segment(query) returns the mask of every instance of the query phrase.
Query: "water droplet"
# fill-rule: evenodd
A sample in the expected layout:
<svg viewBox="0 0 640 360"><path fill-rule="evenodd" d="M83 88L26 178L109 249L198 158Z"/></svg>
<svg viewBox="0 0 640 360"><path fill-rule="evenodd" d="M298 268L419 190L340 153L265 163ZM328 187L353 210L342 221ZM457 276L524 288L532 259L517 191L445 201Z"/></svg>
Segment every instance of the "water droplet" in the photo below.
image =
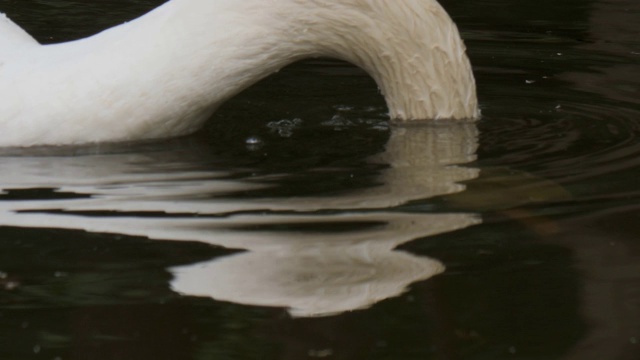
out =
<svg viewBox="0 0 640 360"><path fill-rule="evenodd" d="M253 151L257 150L263 147L264 145L263 140L256 136L251 136L245 140L245 143L248 150Z"/></svg>
<svg viewBox="0 0 640 360"><path fill-rule="evenodd" d="M0 279L6 279L8 277L8 273L0 271Z"/></svg>
<svg viewBox="0 0 640 360"><path fill-rule="evenodd" d="M253 145L258 144L262 142L258 137L250 137L246 139L246 143L249 145Z"/></svg>
<svg viewBox="0 0 640 360"><path fill-rule="evenodd" d="M33 348L33 352L36 354L40 353L41 349L40 345L35 345Z"/></svg>
<svg viewBox="0 0 640 360"><path fill-rule="evenodd" d="M525 80L526 84L532 84L536 82L535 80Z"/></svg>
<svg viewBox="0 0 640 360"><path fill-rule="evenodd" d="M513 346L508 349L509 353L514 354L516 354L517 350L516 347Z"/></svg>

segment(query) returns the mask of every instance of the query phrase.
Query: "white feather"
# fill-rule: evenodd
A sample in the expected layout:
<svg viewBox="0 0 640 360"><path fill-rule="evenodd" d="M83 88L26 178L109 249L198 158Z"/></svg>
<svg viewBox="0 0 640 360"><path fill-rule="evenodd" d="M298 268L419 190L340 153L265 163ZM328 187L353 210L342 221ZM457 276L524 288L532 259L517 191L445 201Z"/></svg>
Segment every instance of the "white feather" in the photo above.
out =
<svg viewBox="0 0 640 360"><path fill-rule="evenodd" d="M474 79L464 47L454 23L435 0L172 0L140 18L88 38L66 43L41 46L21 29L5 17L0 18L0 146L19 146L67 144L159 138L186 134L199 129L221 103L261 79L291 63L308 57L329 56L349 61L365 69L376 81L385 97L392 117L400 119L477 118L478 112Z"/></svg>

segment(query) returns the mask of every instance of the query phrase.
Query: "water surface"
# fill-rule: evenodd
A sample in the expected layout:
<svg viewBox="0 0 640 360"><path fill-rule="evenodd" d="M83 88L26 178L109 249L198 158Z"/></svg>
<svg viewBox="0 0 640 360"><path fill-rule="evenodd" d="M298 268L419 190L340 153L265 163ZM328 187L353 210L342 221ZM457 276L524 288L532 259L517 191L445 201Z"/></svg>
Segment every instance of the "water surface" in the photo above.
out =
<svg viewBox="0 0 640 360"><path fill-rule="evenodd" d="M384 104L372 80L349 64L319 59L293 65L228 102L198 134L184 138L145 143L3 151L0 163L0 358L13 359L626 359L640 359L640 192L636 179L640 171L640 8L634 0L550 1L443 1L460 27L475 69L483 117L478 123L389 125ZM72 1L0 0L0 8L45 43L74 39L133 18L162 1L109 1L90 3Z"/></svg>

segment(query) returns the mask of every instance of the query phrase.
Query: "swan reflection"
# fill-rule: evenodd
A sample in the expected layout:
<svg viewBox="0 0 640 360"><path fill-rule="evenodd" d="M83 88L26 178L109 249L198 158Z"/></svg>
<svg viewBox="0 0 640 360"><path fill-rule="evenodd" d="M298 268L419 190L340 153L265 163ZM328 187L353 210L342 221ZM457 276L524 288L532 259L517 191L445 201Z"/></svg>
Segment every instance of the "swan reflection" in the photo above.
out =
<svg viewBox="0 0 640 360"><path fill-rule="evenodd" d="M238 235L242 237L231 243L238 244L249 251L198 264L170 269L175 276L171 287L180 293L210 297L221 300L254 305L288 307L291 315L301 317L324 316L367 307L381 300L401 294L411 283L429 278L444 271L444 265L437 260L392 250L401 244L418 238L463 228L480 222L477 217L467 214L399 214L383 213L306 218L305 226L312 224L333 227L347 221L350 226L365 229L347 230L337 233L307 233L303 231L292 231L288 233L267 232L253 236L241 231Z"/></svg>
<svg viewBox="0 0 640 360"><path fill-rule="evenodd" d="M159 240L194 241L246 251L203 263L169 269L175 275L171 285L176 292L245 304L287 307L293 316L323 316L366 307L386 298L399 295L413 282L426 279L443 271L445 266L436 260L393 250L400 245L416 239L464 228L481 222L477 215L464 213L407 213L392 209L408 202L462 191L465 187L461 182L476 178L480 170L462 165L474 161L477 144L477 129L470 123L393 126L385 151L371 158L370 163L386 166L377 177L377 186L357 187L338 195L271 198L254 195L274 184L273 180L264 182L258 177L235 179L231 171L209 171L197 154L177 155L160 151L128 154L90 154L79 156L1 157L0 166L3 176L0 182L0 225L9 226L76 229L93 232L141 236ZM35 190L49 191L48 196L25 196L16 201L16 193ZM232 195L241 192L248 195L239 200Z"/></svg>

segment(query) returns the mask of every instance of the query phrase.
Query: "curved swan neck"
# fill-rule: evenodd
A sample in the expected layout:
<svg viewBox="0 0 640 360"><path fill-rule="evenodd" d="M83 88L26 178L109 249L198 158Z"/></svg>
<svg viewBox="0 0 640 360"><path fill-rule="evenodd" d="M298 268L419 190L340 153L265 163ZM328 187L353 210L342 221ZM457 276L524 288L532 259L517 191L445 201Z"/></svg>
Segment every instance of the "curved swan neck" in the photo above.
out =
<svg viewBox="0 0 640 360"><path fill-rule="evenodd" d="M298 33L292 32L294 40L304 39L315 47L317 55L335 57L354 63L368 72L376 81L386 100L392 118L403 120L422 119L476 119L479 115L474 76L464 45L455 24L436 0L348 0L344 1L322 0L292 0L305 8L310 3L314 4L313 11L301 11L296 22Z"/></svg>
<svg viewBox="0 0 640 360"><path fill-rule="evenodd" d="M386 101L392 118L402 120L427 119L476 119L479 115L474 77L465 47L455 24L436 0L284 0L272 1L269 7L264 8L264 0L244 0L248 9L260 9L254 21L265 24L262 50L271 55L278 67L303 58L324 56L341 59L353 63L368 72L377 83ZM267 39L277 39L269 44Z"/></svg>
<svg viewBox="0 0 640 360"><path fill-rule="evenodd" d="M330 56L351 62L365 69L376 81L385 97L392 117L400 119L476 118L478 113L473 75L456 27L436 0L171 0L143 17L88 38L66 43L41 46L9 20L0 19L0 64L0 146L26 146L42 144L71 144L106 141L125 141L175 136L194 132L206 121L221 103L263 78L289 64L307 57Z"/></svg>
<svg viewBox="0 0 640 360"><path fill-rule="evenodd" d="M173 0L136 22L143 37L127 36L131 42L127 50L145 42L157 42L156 47L165 47L158 55L169 57L175 65L175 76L183 76L181 69L194 71L192 76L207 80L209 84L201 84L200 89L209 93L208 101L221 102L268 75L293 62L309 57L327 56L348 61L364 69L375 79L386 101L392 118L403 120L420 119L473 119L479 117L474 76L463 43L456 26L436 0L277 0L265 5L265 0ZM216 99L209 99L213 91Z"/></svg>

